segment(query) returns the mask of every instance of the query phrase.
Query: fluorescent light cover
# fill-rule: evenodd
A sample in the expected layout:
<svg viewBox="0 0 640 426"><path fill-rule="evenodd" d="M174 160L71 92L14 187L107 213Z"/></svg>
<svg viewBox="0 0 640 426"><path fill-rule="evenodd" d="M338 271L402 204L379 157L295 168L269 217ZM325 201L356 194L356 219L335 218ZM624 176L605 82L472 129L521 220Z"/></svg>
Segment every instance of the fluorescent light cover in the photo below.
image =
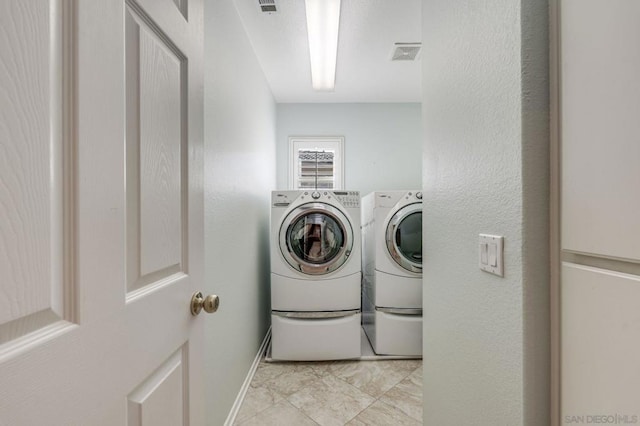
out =
<svg viewBox="0 0 640 426"><path fill-rule="evenodd" d="M334 91L335 83L336 64L340 11L340 0L305 0L310 57L312 82L313 89L320 91Z"/></svg>

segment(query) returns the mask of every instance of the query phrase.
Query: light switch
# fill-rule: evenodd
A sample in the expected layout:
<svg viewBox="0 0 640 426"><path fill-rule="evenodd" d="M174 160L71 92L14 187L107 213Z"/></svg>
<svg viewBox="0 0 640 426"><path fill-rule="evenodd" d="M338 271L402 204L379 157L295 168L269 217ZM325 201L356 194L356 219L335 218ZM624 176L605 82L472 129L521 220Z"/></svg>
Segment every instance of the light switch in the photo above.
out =
<svg viewBox="0 0 640 426"><path fill-rule="evenodd" d="M484 243L480 243L480 263L483 265L488 265L488 245Z"/></svg>
<svg viewBox="0 0 640 426"><path fill-rule="evenodd" d="M494 235L480 234L479 237L479 246L480 250L479 257L479 267L481 270L503 277L503 237Z"/></svg>
<svg viewBox="0 0 640 426"><path fill-rule="evenodd" d="M491 244L488 244L488 262L489 266L497 267L497 244L493 243L489 243Z"/></svg>

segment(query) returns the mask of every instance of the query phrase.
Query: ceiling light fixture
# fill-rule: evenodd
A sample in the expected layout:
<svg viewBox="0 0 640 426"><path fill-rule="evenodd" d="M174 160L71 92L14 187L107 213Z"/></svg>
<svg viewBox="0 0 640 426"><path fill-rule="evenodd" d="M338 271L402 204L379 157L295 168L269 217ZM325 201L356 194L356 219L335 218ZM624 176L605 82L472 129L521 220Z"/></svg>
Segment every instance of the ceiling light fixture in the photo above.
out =
<svg viewBox="0 0 640 426"><path fill-rule="evenodd" d="M315 91L333 91L335 86L335 81L337 50L340 13L340 0L305 0L308 36L310 55L312 86Z"/></svg>

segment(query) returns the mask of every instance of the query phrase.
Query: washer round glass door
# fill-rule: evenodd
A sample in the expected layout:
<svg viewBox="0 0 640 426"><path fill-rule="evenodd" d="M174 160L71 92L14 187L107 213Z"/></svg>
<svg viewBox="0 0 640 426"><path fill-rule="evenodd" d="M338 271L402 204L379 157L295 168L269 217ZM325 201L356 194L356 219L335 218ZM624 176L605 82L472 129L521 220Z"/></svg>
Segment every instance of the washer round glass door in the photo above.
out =
<svg viewBox="0 0 640 426"><path fill-rule="evenodd" d="M286 261L296 270L306 274L315 275L327 274L336 270L347 261L353 247L353 233L350 223L347 218L338 208L322 203L308 203L297 207L288 214L281 225L279 238L280 242L280 249Z"/></svg>
<svg viewBox="0 0 640 426"><path fill-rule="evenodd" d="M397 211L389 221L386 232L386 243L389 253L396 263L409 272L422 273L422 203L414 203L406 206Z"/></svg>

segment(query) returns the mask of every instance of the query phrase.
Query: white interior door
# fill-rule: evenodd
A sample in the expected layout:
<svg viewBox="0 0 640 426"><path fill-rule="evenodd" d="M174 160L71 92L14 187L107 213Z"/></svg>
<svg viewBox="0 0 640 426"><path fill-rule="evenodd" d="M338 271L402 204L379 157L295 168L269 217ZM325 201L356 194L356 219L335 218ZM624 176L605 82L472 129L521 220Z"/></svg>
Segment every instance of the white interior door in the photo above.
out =
<svg viewBox="0 0 640 426"><path fill-rule="evenodd" d="M203 425L202 358L203 319L192 316L189 309L191 294L203 285L202 130L202 15L202 0L25 0L0 2L0 278L0 425Z"/></svg>
<svg viewBox="0 0 640 426"><path fill-rule="evenodd" d="M559 2L558 63L559 146L560 234L558 275L560 280L558 299L561 342L558 347L560 390L560 424L610 423L615 424L634 424L640 422L640 394L636 388L640 378L640 312L637 307L640 296L640 170L637 163L640 158L640 86L638 78L640 74L640 3L634 0L563 0Z"/></svg>

